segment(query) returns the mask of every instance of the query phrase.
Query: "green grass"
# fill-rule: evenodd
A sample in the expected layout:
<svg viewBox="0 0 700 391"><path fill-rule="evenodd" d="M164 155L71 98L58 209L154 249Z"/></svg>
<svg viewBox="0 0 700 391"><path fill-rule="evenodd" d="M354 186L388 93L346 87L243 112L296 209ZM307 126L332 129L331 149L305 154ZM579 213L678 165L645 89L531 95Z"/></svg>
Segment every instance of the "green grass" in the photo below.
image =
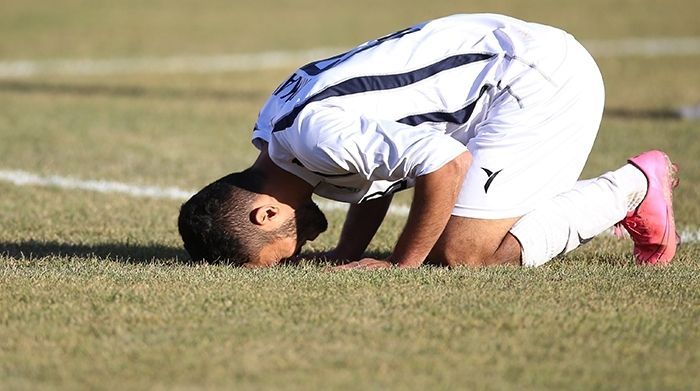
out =
<svg viewBox="0 0 700 391"><path fill-rule="evenodd" d="M631 263L630 242L601 236L574 253L535 270L507 267L450 270L438 268L370 273L330 273L311 261L256 272L215 265L187 265L174 224L180 202L44 188L0 185L0 389L369 389L697 389L700 364L700 243L683 245L673 265L666 268L638 268ZM0 12L0 60L214 54L328 46L345 47L424 19L456 12L497 11L564 27L582 39L700 36L697 1L643 1L405 1L326 3L305 1L211 2L178 1L122 2L63 0L50 6L38 1L5 1ZM38 173L195 189L228 172L244 168L256 156L248 138L259 107L289 69L211 74L76 76L0 80L0 169L20 169ZM698 123L653 117L679 105L700 103L700 56L657 58L635 57L598 60L606 80L608 113L583 176L590 177L619 166L628 155L650 148L664 148L681 166L681 186L675 194L679 228L700 229L700 146L697 142ZM404 221L390 216L371 245L372 252L389 252ZM310 250L330 249L338 236L343 214L331 212L329 231L309 246ZM406 205L410 193L396 200Z"/></svg>
<svg viewBox="0 0 700 391"><path fill-rule="evenodd" d="M216 266L183 266L167 262L133 263L78 256L61 259L7 260L2 277L3 289L1 321L3 383L6 387L43 386L117 388L181 387L292 388L491 388L682 389L697 386L694 374L700 360L697 353L700 288L697 267L684 255L673 268L657 269L607 263L616 260L596 261L581 257L535 270L508 268L473 270L427 269L413 272L327 273L315 267L283 267L259 272Z"/></svg>

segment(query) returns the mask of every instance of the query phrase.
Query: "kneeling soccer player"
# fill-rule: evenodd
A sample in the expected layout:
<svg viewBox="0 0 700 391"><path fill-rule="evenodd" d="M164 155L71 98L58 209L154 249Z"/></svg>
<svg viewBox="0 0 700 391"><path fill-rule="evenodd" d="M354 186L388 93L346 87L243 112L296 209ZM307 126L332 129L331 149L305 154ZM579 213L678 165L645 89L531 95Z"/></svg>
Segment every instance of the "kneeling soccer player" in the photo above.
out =
<svg viewBox="0 0 700 391"><path fill-rule="evenodd" d="M426 22L365 43L345 53L306 65L295 72L275 90L259 114L251 139L261 153L250 168L212 182L182 206L178 225L186 248L194 260L222 260L248 266L269 266L297 254L306 241L314 239L327 228L326 219L311 199L312 192L331 199L352 203L337 246L328 256L349 261L343 268L417 267L427 260L452 266L462 265L519 264L535 267L573 249L618 222L627 229L635 243L634 252L638 264L670 263L677 245L672 207L675 168L664 153L652 150L630 159L623 167L590 180L577 181L593 145L603 112L604 90L600 73L592 57L572 36L559 29L493 14L453 15ZM391 255L383 261L361 257L384 217L394 192L410 187L416 187L407 223Z"/></svg>

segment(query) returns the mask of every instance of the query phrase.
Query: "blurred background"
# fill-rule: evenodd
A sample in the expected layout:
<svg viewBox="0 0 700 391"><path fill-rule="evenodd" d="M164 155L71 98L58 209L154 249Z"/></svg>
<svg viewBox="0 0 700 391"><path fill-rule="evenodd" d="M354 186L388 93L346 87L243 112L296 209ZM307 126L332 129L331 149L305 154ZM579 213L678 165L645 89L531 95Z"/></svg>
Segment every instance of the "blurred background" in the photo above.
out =
<svg viewBox="0 0 700 391"><path fill-rule="evenodd" d="M461 0L312 1L308 0L1 0L0 13L0 389L267 389L386 389L698 389L698 260L700 252L700 121L680 118L678 108L700 104L700 0ZM603 234L582 249L540 268L432 269L371 275L326 273L319 267L283 267L257 272L216 265L187 265L175 223L180 203L193 191L219 177L248 166L257 154L249 139L259 109L274 88L300 65L425 20L452 13L496 12L565 29L582 41L595 57L603 73L607 90L606 113L583 177L591 177L622 164L628 156L653 148L664 149L681 167L681 186L675 193L676 219L685 242L671 268L634 268L629 243ZM390 214L369 250L390 252L404 223L410 192L400 193L395 200L398 212ZM344 213L325 203L331 229L306 247L311 250L329 250L337 240Z"/></svg>
<svg viewBox="0 0 700 391"><path fill-rule="evenodd" d="M0 6L0 169L94 180L120 181L142 185L174 186L189 192L226 173L246 167L256 154L248 139L259 108L273 89L294 69L312 59L323 57L424 20L455 13L494 12L564 28L584 43L598 61L607 85L606 115L585 176L598 175L602 170L619 165L630 154L650 148L665 148L681 162L685 179L697 184L699 147L695 140L697 122L678 119L679 108L700 104L700 25L697 21L700 5L696 0L617 0L566 1L544 0L500 1L373 1L333 2L265 0L253 1L134 0L114 1L61 0L48 3L36 0L4 0ZM697 199L694 186L684 190ZM687 202L687 210L694 210L696 202Z"/></svg>

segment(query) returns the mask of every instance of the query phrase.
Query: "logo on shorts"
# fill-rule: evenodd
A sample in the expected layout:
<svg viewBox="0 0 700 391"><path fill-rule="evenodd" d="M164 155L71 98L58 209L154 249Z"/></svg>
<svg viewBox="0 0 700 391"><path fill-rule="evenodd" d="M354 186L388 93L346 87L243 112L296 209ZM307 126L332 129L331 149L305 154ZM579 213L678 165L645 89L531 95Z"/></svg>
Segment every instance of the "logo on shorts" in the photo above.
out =
<svg viewBox="0 0 700 391"><path fill-rule="evenodd" d="M485 172L488 177L488 178L484 186L485 193L487 193L490 186L492 182L495 178L502 170L502 169L495 172L493 172L487 168L481 167L481 169Z"/></svg>

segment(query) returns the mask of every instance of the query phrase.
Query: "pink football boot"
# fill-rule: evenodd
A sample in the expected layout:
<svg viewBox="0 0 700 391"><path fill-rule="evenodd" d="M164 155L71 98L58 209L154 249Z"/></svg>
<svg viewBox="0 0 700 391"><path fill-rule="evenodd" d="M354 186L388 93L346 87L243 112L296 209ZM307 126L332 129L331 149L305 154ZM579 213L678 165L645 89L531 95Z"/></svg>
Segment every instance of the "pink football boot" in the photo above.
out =
<svg viewBox="0 0 700 391"><path fill-rule="evenodd" d="M648 182L647 194L639 206L619 223L617 229L621 225L628 231L634 243L634 255L638 265L665 265L670 263L676 251L679 240L675 228L675 223L672 205L672 189L678 185L677 166L673 164L665 153L657 150L651 150L629 159L628 162L643 172Z"/></svg>

